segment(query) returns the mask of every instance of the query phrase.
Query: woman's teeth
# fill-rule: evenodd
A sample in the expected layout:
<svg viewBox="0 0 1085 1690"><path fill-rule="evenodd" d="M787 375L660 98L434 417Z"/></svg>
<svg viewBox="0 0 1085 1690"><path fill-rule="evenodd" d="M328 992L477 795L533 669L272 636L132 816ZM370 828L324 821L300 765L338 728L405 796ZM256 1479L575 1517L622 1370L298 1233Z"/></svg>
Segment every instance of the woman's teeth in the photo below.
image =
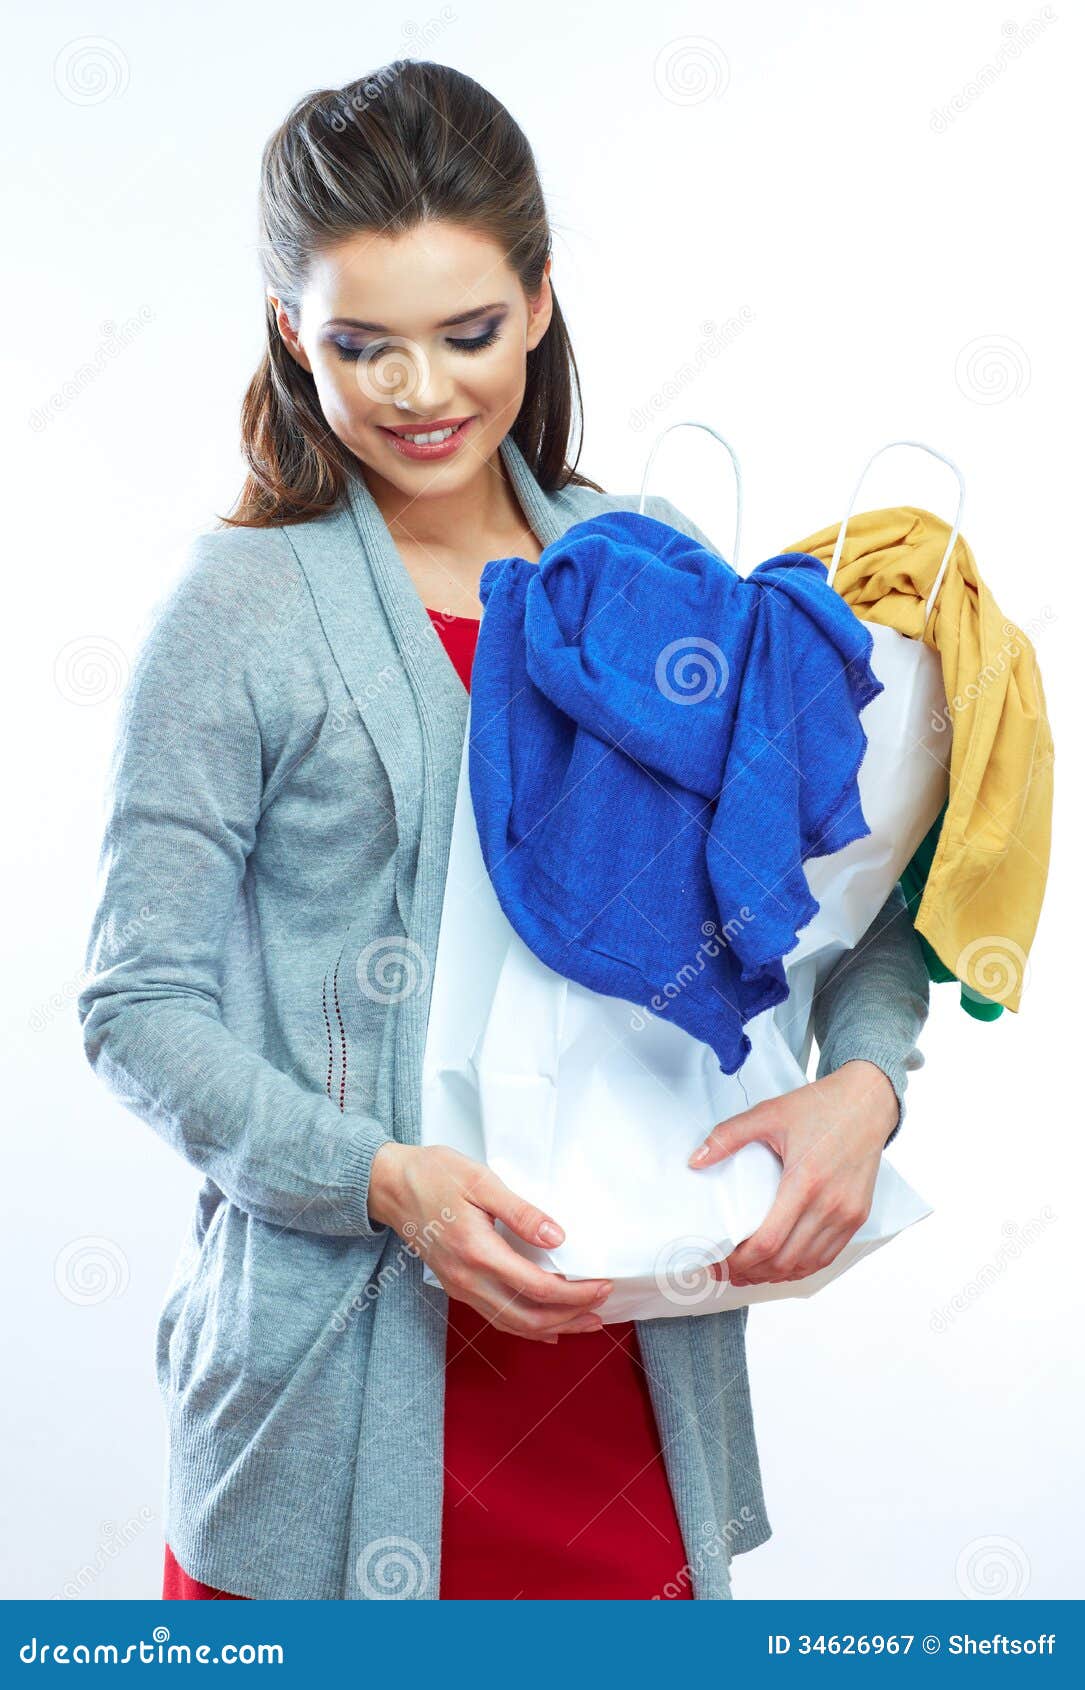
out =
<svg viewBox="0 0 1085 1690"><path fill-rule="evenodd" d="M432 432L417 434L401 434L400 437L417 444L434 444L439 443L451 437L460 425Z"/></svg>

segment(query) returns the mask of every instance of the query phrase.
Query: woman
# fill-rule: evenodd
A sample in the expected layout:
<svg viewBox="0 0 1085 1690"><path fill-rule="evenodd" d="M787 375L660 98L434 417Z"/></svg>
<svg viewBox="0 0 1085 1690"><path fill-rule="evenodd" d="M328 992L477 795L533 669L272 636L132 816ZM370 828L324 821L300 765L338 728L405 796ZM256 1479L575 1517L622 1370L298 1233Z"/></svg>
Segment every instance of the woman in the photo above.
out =
<svg viewBox="0 0 1085 1690"><path fill-rule="evenodd" d="M418 1144L420 1071L484 562L516 553L533 561L576 520L635 501L603 492L568 466L576 365L550 280L550 231L530 147L508 112L474 81L444 66L408 62L298 104L264 150L261 207L269 346L242 409L248 483L225 526L199 537L142 650L124 700L81 1019L95 1070L205 1178L157 1330L156 1368L168 1419L166 1595L303 1599L730 1596L729 1558L768 1538L745 1364L745 1311L603 1327L594 1311L609 1287L542 1272L504 1242L493 1219L535 1243L560 1237L560 1225L465 1155ZM749 1282L794 1277L828 1263L864 1217L926 1012L926 971L897 895L818 999L819 1080L713 1136L716 1159L745 1131L774 1145L787 1169L774 1215L730 1260ZM651 513L703 539L665 499ZM422 1282L424 1253L445 1289Z"/></svg>

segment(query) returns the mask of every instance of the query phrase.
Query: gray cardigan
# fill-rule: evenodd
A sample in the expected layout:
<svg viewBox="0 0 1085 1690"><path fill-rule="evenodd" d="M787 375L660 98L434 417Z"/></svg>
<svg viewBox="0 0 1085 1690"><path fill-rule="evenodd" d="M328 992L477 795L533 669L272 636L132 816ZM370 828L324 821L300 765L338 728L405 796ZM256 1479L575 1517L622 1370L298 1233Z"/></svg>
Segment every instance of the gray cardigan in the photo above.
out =
<svg viewBox="0 0 1085 1690"><path fill-rule="evenodd" d="M422 1260L366 1210L370 1161L384 1141L419 1142L421 1058L468 698L361 476L337 510L310 522L266 530L217 529L196 537L183 575L158 608L122 701L84 988L77 1003L88 1061L119 1098L205 1177L157 1326L155 1364L168 1424L165 1534L184 1570L210 1585L253 1598L343 1599L439 1597L446 1293L422 1280ZM769 1537L751 1413L743 1310L638 1323L638 1336L697 1599L730 1597L729 1559ZM860 1056L881 1065L901 1097L927 1011L927 976L898 894L857 949L840 963L818 999L819 1074ZM500 452L528 521L543 546L579 519L605 509L636 508L637 499L575 487L546 495L509 436ZM698 534L666 500L651 498L650 513Z"/></svg>

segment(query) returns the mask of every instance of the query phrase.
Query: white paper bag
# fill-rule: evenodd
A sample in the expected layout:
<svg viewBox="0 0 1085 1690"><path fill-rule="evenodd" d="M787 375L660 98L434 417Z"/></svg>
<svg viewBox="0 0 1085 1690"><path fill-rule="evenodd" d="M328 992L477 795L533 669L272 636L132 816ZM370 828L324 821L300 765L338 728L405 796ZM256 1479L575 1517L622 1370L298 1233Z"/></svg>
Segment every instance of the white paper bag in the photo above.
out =
<svg viewBox="0 0 1085 1690"><path fill-rule="evenodd" d="M949 743L940 666L930 648L872 623L872 667L885 688L861 713L868 746L857 779L870 834L835 854L806 864L807 880L821 907L785 960L789 999L746 1024L753 1050L737 1074L724 1076L712 1050L675 1024L621 999L596 993L555 973L525 946L502 912L481 856L468 779L470 723L465 738L424 1057L421 1142L449 1144L491 1167L512 1189L553 1215L566 1231L565 1243L549 1251L528 1245L497 1222L501 1234L523 1255L570 1278L612 1278L615 1290L598 1311L604 1322L702 1314L751 1302L811 1294L931 1210L883 1157L868 1219L829 1267L800 1281L734 1288L707 1272L759 1228L774 1202L782 1164L767 1146L754 1142L706 1171L689 1169L686 1158L716 1123L804 1084L812 1040L811 1005L818 983L869 926L946 800Z"/></svg>

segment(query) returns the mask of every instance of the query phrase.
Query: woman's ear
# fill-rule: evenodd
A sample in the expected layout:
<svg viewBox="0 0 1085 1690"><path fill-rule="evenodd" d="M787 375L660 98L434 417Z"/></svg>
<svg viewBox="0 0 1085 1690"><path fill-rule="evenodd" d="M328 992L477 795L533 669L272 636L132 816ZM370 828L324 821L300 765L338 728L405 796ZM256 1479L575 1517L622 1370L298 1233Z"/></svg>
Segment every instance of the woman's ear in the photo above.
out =
<svg viewBox="0 0 1085 1690"><path fill-rule="evenodd" d="M281 337L291 354L301 367L312 375L312 369L308 356L300 342L297 332L291 321L290 308L268 288L267 297L275 313L277 326Z"/></svg>
<svg viewBox="0 0 1085 1690"><path fill-rule="evenodd" d="M533 350L540 342L548 329L553 314L553 298L549 278L553 259L547 258L545 265L539 291L535 299L528 301L529 313L526 338L527 351Z"/></svg>

